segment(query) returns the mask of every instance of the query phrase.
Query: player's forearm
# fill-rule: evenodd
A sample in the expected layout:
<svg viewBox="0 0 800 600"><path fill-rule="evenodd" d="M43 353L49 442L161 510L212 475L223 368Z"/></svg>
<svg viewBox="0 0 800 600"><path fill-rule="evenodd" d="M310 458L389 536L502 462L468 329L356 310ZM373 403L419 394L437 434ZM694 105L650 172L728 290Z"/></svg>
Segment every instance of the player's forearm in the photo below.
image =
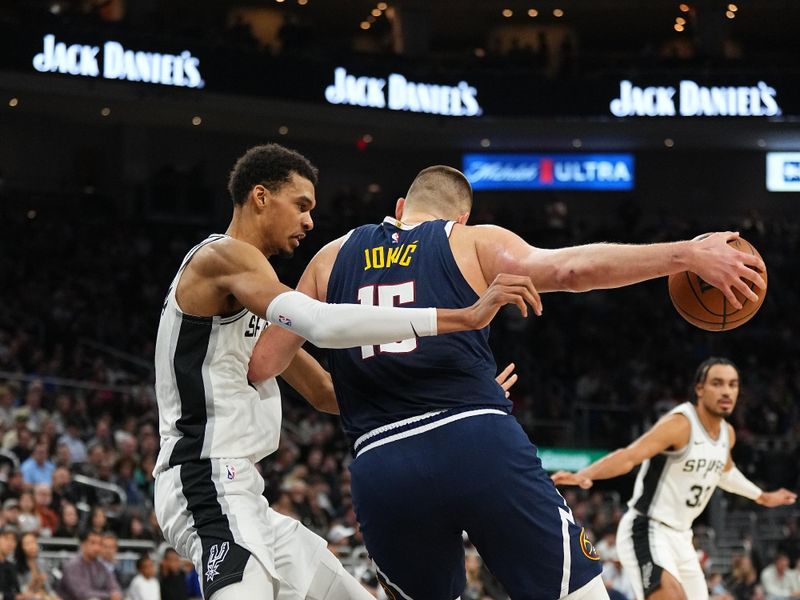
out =
<svg viewBox="0 0 800 600"><path fill-rule="evenodd" d="M282 374L283 379L312 405L316 410L332 414L339 414L339 409L330 374L310 355L301 349L296 355L289 366Z"/></svg>
<svg viewBox="0 0 800 600"><path fill-rule="evenodd" d="M743 496L752 500L758 502L764 491L744 476L735 465L731 469L724 471L720 477L718 485L720 488L728 492Z"/></svg>
<svg viewBox="0 0 800 600"><path fill-rule="evenodd" d="M631 471L638 463L631 457L626 449L620 449L611 453L582 470L577 473L577 476L593 480L608 479L623 475Z"/></svg>
<svg viewBox="0 0 800 600"><path fill-rule="evenodd" d="M644 245L632 245L601 243L565 248L553 251L549 258L555 263L554 275L557 289L576 292L620 287L691 269L693 263L694 249L690 241Z"/></svg>
<svg viewBox="0 0 800 600"><path fill-rule="evenodd" d="M328 304L317 301L299 292L291 291L279 295L267 306L267 320L311 341L316 346L326 348L342 348L389 343L410 338L437 335L437 310L432 308L402 308L367 306L352 304ZM460 319L451 316L445 320L446 331L455 331Z"/></svg>

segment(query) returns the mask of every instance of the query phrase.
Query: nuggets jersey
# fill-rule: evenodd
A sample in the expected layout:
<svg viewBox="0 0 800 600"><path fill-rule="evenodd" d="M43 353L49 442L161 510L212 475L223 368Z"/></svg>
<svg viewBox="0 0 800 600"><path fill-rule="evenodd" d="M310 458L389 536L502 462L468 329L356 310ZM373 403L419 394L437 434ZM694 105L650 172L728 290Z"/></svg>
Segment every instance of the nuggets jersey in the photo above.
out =
<svg viewBox="0 0 800 600"><path fill-rule="evenodd" d="M228 236L212 235L191 250L184 259L169 289L163 307L158 330L155 353L156 380L155 385L159 411L161 446L155 469L156 473L179 464L209 458L247 458L256 462L276 450L279 442L281 415L280 393L276 381L272 379L260 385L258 391L247 382L247 370L253 348L267 321L245 309L231 316L202 317L185 314L177 304L175 290L185 267L199 249Z"/></svg>
<svg viewBox="0 0 800 600"><path fill-rule="evenodd" d="M344 429L352 444L365 433L431 412L472 407L490 407L509 412L511 404L495 380L496 366L488 344L488 327L481 330L455 333L435 337L413 338L388 344L330 351L330 365ZM363 226L353 230L341 247L331 272L327 292L327 302L389 306L459 308L470 306L479 298L463 277L452 254L448 239L453 223L439 220L407 225L388 217L380 224Z"/></svg>
<svg viewBox="0 0 800 600"><path fill-rule="evenodd" d="M727 422L723 421L718 439L712 439L700 421L693 403L686 402L673 409L670 414L678 413L687 416L691 426L690 438L686 447L677 451L663 452L644 462L641 466L636 479L633 496L627 505L641 514L663 523L674 529L684 531L690 529L694 520L702 513L715 489L728 459L730 446Z"/></svg>

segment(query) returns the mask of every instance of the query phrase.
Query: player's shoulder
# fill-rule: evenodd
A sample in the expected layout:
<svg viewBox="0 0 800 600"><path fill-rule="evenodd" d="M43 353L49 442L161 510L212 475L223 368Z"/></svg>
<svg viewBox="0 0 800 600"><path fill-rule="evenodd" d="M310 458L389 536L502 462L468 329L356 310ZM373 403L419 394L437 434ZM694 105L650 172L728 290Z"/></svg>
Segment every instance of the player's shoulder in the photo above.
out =
<svg viewBox="0 0 800 600"><path fill-rule="evenodd" d="M690 417L684 411L671 411L659 419L654 428L658 428L666 433L683 434L688 434L691 428L692 424Z"/></svg>
<svg viewBox="0 0 800 600"><path fill-rule="evenodd" d="M247 269L257 265L262 266L268 262L262 252L251 244L242 240L227 236L201 247L193 257L190 266L199 273L205 275L220 275Z"/></svg>

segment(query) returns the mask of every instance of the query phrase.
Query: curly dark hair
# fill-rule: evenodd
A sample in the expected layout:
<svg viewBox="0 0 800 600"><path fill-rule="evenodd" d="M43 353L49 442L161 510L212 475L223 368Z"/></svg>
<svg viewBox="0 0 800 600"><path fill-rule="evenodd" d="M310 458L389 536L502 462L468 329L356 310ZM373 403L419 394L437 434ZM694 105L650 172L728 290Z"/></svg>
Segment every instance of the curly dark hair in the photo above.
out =
<svg viewBox="0 0 800 600"><path fill-rule="evenodd" d="M273 192L278 191L282 185L288 182L293 172L306 179L316 186L318 170L309 160L296 151L284 147L278 144L271 143L253 147L237 160L229 176L228 189L234 205L240 205L244 203L253 187L260 184Z"/></svg>

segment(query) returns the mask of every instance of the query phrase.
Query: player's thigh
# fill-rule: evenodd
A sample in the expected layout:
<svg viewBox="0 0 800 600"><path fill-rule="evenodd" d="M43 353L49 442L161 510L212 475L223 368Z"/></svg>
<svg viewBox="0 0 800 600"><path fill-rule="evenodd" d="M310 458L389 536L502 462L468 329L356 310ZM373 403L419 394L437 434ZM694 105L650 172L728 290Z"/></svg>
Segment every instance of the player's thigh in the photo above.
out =
<svg viewBox="0 0 800 600"><path fill-rule="evenodd" d="M260 600L276 600L278 585L258 560L251 556L246 565L241 581L226 586L213 593L208 600L241 600L245 599Z"/></svg>
<svg viewBox="0 0 800 600"><path fill-rule="evenodd" d="M429 479L431 466L425 457L430 455L424 440L412 440L402 448L396 447L405 440L368 451L357 457L351 465L353 501L367 549L376 566L378 577L390 598L412 598L416 600L438 600L457 598L461 593L466 582L462 533L463 527L452 519L454 510L443 503Z"/></svg>
<svg viewBox="0 0 800 600"><path fill-rule="evenodd" d="M463 457L484 483L469 495L466 531L489 568L515 600L559 598L584 586L602 572L600 561L591 543L542 467L534 448L515 419L508 417L498 417L490 426L472 434L480 437L484 448L493 448L493 453L478 450Z"/></svg>
<svg viewBox="0 0 800 600"><path fill-rule="evenodd" d="M588 583L564 597L562 600L609 600L608 592L602 578L602 575L598 575Z"/></svg>
<svg viewBox="0 0 800 600"><path fill-rule="evenodd" d="M678 562L672 548L671 541L663 526L652 520L629 511L623 516L618 527L616 549L625 574L631 583L637 600L659 598L658 594L664 594L661 598L681 598L682 589L677 578L679 574Z"/></svg>

